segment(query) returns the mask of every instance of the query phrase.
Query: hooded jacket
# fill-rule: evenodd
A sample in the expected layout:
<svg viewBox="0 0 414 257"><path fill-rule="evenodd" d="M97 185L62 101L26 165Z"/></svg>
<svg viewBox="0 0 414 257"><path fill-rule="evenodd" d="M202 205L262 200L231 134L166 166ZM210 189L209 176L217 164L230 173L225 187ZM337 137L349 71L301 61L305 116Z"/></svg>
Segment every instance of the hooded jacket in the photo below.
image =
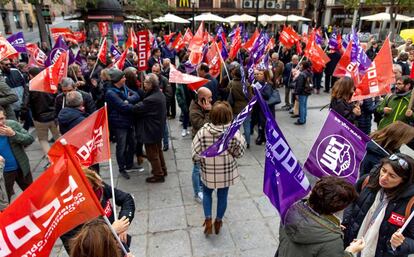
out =
<svg viewBox="0 0 414 257"><path fill-rule="evenodd" d="M200 154L216 142L219 138L230 125L231 124L216 126L211 123L206 123L197 133L192 142L192 158L195 163L201 163L201 179L204 185L211 189L228 187L236 183L239 179L238 166L235 158L241 158L245 152L246 146L246 142L239 130L231 140L228 146L228 149L219 155L211 158L201 158Z"/></svg>
<svg viewBox="0 0 414 257"><path fill-rule="evenodd" d="M378 126L378 130L383 128L395 121L399 120L408 124L414 121L414 114L410 117L405 117L405 113L409 104L411 95L411 90L409 92L398 94L387 95L377 108L377 112L384 115L380 121ZM393 109L389 114L384 114L384 107L389 107Z"/></svg>
<svg viewBox="0 0 414 257"><path fill-rule="evenodd" d="M285 225L280 224L280 243L279 248L276 254L277 257L342 257L346 256L352 257L351 253L344 251L343 242L343 234L341 230L339 221L334 215L320 215L311 209L304 200L292 206L288 211L286 218Z"/></svg>
<svg viewBox="0 0 414 257"><path fill-rule="evenodd" d="M61 134L63 135L64 134L71 129L84 120L88 115L87 113L83 112L77 108L65 107L60 112L58 116L59 129Z"/></svg>

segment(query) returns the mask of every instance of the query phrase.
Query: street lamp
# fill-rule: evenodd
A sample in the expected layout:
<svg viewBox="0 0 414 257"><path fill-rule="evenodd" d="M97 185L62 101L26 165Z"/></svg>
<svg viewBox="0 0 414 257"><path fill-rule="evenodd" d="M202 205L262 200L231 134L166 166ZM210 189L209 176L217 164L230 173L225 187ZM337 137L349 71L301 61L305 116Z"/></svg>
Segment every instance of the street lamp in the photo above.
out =
<svg viewBox="0 0 414 257"><path fill-rule="evenodd" d="M259 10L259 0L255 0L256 6L256 28L260 27L259 26L259 22L258 24L259 20L258 22Z"/></svg>
<svg viewBox="0 0 414 257"><path fill-rule="evenodd" d="M195 29L195 0L191 0L192 10L192 31L194 35Z"/></svg>
<svg viewBox="0 0 414 257"><path fill-rule="evenodd" d="M365 1L364 0L360 0L359 3L359 21L358 30L361 31L362 23L361 16L362 18L362 11L363 5Z"/></svg>

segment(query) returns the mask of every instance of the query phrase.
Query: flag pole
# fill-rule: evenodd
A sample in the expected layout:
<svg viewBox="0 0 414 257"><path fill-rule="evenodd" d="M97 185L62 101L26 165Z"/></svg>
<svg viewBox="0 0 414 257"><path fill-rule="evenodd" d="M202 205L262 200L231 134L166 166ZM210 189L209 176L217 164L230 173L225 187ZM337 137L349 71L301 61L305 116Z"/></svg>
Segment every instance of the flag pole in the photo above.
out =
<svg viewBox="0 0 414 257"><path fill-rule="evenodd" d="M118 220L118 216L116 211L116 207L115 190L114 191L115 188L113 176L113 171L111 154L110 147L109 132L108 115L107 108L107 104L105 101L104 108L105 108L106 124L107 133L108 137L106 138L108 147L109 155L109 165L110 177L111 189L113 204L113 209L114 219L117 220Z"/></svg>
<svg viewBox="0 0 414 257"><path fill-rule="evenodd" d="M218 52L221 62L222 62L227 75L227 76L229 79L230 81L230 76L226 66L226 64L223 59L221 55L221 50L220 52L216 42L214 42L215 48L216 46L216 51ZM225 47L224 45L223 47Z"/></svg>
<svg viewBox="0 0 414 257"><path fill-rule="evenodd" d="M414 216L414 212L412 212L405 222L403 226L401 228L399 232L402 234L405 229L413 218Z"/></svg>
<svg viewBox="0 0 414 257"><path fill-rule="evenodd" d="M100 47L98 51L98 54L97 59L91 73L90 73L89 78L90 80L92 76L94 71L95 71L97 65L99 60L99 51L102 46L101 45L103 42L103 38L101 38L100 43Z"/></svg>
<svg viewBox="0 0 414 257"><path fill-rule="evenodd" d="M120 239L116 232L112 226L112 225L108 219L104 214L103 217L103 218L106 223L109 227L111 231L118 243L122 250L126 257L128 254L128 253Z"/></svg>

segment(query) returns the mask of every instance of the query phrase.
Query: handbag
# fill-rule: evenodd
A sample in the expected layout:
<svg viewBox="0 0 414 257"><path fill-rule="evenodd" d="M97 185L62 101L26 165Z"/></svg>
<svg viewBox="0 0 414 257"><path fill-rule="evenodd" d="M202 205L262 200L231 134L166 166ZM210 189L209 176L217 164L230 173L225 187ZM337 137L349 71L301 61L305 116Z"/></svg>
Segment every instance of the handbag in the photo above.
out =
<svg viewBox="0 0 414 257"><path fill-rule="evenodd" d="M272 92L268 100L266 100L267 104L270 105L276 105L281 103L281 99L280 94L278 89L274 89L270 86L272 90Z"/></svg>

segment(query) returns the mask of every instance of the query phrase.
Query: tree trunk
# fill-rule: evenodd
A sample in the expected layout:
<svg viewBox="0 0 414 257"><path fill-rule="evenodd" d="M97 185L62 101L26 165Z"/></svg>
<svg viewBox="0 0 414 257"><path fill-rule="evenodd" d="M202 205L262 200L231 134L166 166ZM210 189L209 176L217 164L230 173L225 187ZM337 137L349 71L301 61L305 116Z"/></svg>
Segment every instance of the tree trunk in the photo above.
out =
<svg viewBox="0 0 414 257"><path fill-rule="evenodd" d="M37 23L40 35L40 38L42 42L46 42L50 50L51 47L49 35L47 30L44 18L42 14L42 3L38 1L34 4L35 9L35 13L37 21Z"/></svg>

